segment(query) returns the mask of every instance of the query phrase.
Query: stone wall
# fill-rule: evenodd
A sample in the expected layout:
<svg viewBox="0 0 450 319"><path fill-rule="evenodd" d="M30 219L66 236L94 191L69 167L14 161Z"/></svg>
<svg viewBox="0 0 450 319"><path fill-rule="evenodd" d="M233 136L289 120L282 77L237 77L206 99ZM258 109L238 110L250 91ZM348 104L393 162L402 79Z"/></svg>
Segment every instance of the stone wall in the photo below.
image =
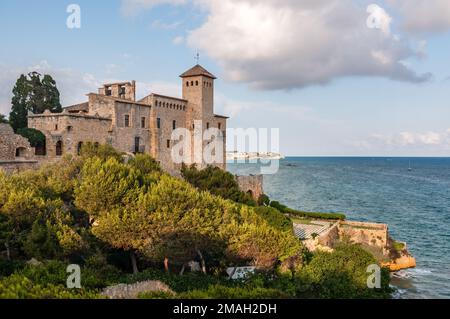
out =
<svg viewBox="0 0 450 319"><path fill-rule="evenodd" d="M236 176L236 179L238 183L241 190L241 191L245 192L250 193L255 200L258 200L261 195L264 194L263 185L263 175L252 175L248 176Z"/></svg>
<svg viewBox="0 0 450 319"><path fill-rule="evenodd" d="M1 161L0 159L0 171L2 170L8 174L11 174L17 172L31 169L34 170L39 168L40 164L37 160L7 161Z"/></svg>
<svg viewBox="0 0 450 319"><path fill-rule="evenodd" d="M12 161L13 160L28 160L33 158L34 154L34 148L31 147L29 141L25 138L19 135L15 134L11 126L7 124L0 124L0 160Z"/></svg>
<svg viewBox="0 0 450 319"><path fill-rule="evenodd" d="M342 240L344 238L353 242L370 246L375 246L384 250L386 249L388 242L388 226L385 224L370 223L362 222L342 221L344 222L340 222L339 229L339 235Z"/></svg>

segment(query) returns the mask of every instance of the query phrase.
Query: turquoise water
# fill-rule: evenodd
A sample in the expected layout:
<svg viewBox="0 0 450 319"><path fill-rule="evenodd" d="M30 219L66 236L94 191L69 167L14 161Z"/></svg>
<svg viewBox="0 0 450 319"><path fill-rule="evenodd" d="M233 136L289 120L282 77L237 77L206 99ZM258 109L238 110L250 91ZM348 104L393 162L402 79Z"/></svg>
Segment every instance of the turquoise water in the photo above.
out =
<svg viewBox="0 0 450 319"><path fill-rule="evenodd" d="M417 268L398 272L394 274L392 282L398 289L396 298L450 298L450 158L288 158L281 161L279 170L277 174L265 176L264 183L265 191L273 200L277 200L293 208L309 211L346 212L348 219L387 223L392 237L399 241L405 241L417 261ZM241 174L258 174L258 164L230 164L227 169L232 173Z"/></svg>

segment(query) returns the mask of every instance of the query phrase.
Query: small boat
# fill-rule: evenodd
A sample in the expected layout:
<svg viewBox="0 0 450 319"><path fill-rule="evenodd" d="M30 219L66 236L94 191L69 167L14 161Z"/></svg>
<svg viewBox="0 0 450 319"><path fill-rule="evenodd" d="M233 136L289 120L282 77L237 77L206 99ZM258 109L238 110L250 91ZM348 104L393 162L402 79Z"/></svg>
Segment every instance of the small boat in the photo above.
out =
<svg viewBox="0 0 450 319"><path fill-rule="evenodd" d="M413 168L411 166L411 161L409 161L409 164L408 171L413 171Z"/></svg>

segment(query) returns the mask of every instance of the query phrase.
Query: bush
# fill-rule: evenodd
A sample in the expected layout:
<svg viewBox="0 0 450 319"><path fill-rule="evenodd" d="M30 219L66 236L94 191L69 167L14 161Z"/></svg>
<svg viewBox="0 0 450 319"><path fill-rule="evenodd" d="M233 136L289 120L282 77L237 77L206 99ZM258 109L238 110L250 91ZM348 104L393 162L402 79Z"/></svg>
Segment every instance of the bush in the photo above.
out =
<svg viewBox="0 0 450 319"><path fill-rule="evenodd" d="M202 170L198 170L195 165L188 167L183 165L181 172L184 179L193 186L202 191L207 191L214 195L222 197L222 198L231 200L235 202L245 204L251 206L256 206L256 203L250 194L241 191L234 175L219 168L210 166Z"/></svg>
<svg viewBox="0 0 450 319"><path fill-rule="evenodd" d="M43 284L38 284L26 277L18 274L13 275L0 280L0 299L96 299L101 298L97 292L80 289L69 290L62 285L55 285L47 283Z"/></svg>
<svg viewBox="0 0 450 319"><path fill-rule="evenodd" d="M147 292L141 293L138 295L138 299L172 299L176 296L173 294L168 292L160 291L150 291L152 292Z"/></svg>
<svg viewBox="0 0 450 319"><path fill-rule="evenodd" d="M46 140L45 135L40 131L35 129L29 128L19 128L16 133L28 139L29 142L32 147L38 147L44 145Z"/></svg>
<svg viewBox="0 0 450 319"><path fill-rule="evenodd" d="M207 290L195 290L179 294L176 298L185 299L287 299L289 296L285 293L281 291L275 289L265 288L234 287L230 287L219 285L209 286Z"/></svg>
<svg viewBox="0 0 450 319"><path fill-rule="evenodd" d="M287 211L286 209L286 213L294 217L309 218L319 219L332 220L344 220L346 219L346 215L337 213L327 213L309 212L305 212L288 209Z"/></svg>
<svg viewBox="0 0 450 319"><path fill-rule="evenodd" d="M382 274L382 289L369 289L367 286L368 273L366 273L368 265L377 264L375 257L357 245L341 245L337 246L333 252L316 252L313 257L310 263L303 268L302 271L297 274L300 290L304 289L302 294L310 297L321 298L389 298L391 291L389 284L390 277L388 269L383 269Z"/></svg>
<svg viewBox="0 0 450 319"><path fill-rule="evenodd" d="M284 231L292 231L292 222L289 218L285 216L276 209L271 207L259 206L261 207L255 207L255 212L272 226L279 230Z"/></svg>

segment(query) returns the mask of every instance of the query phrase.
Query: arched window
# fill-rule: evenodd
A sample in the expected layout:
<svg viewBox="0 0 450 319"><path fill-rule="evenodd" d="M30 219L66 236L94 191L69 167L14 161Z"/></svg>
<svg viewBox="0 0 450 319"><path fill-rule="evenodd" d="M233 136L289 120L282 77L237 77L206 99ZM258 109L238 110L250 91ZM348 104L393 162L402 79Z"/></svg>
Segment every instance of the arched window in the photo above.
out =
<svg viewBox="0 0 450 319"><path fill-rule="evenodd" d="M62 156L63 150L63 145L62 141L58 141L56 144L55 151L56 156Z"/></svg>
<svg viewBox="0 0 450 319"><path fill-rule="evenodd" d="M191 86L194 86L194 81L191 81Z"/></svg>
<svg viewBox="0 0 450 319"><path fill-rule="evenodd" d="M189 81L187 81L186 84L187 87L189 87Z"/></svg>
<svg viewBox="0 0 450 319"><path fill-rule="evenodd" d="M199 84L199 82L197 81L195 83L197 87Z"/></svg>
<svg viewBox="0 0 450 319"><path fill-rule="evenodd" d="M77 146L77 154L80 155L81 155L82 148L83 146L83 142L79 142Z"/></svg>

